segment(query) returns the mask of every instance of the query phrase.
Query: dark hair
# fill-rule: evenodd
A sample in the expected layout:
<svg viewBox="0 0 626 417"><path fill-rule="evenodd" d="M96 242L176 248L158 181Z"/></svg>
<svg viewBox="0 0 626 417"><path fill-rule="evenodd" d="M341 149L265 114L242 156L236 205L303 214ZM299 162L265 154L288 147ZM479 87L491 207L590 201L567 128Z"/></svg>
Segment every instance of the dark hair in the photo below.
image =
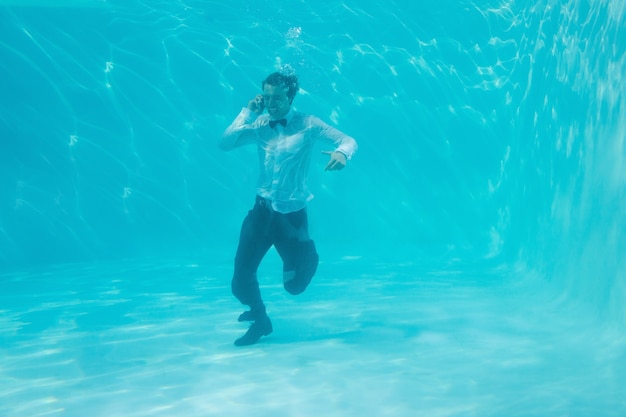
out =
<svg viewBox="0 0 626 417"><path fill-rule="evenodd" d="M278 71L271 74L262 82L262 89L267 84L274 86L281 86L287 89L287 96L291 104L299 88L298 77L294 74L286 74L282 72Z"/></svg>

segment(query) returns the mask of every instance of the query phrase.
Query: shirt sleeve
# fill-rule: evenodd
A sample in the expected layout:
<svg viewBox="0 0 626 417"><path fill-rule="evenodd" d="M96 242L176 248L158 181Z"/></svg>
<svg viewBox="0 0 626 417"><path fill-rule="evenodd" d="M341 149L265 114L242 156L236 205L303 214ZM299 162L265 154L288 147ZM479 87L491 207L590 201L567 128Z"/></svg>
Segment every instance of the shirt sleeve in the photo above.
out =
<svg viewBox="0 0 626 417"><path fill-rule="evenodd" d="M256 116L252 111L247 108L243 108L231 124L224 132L219 142L219 147L224 150L230 150L245 145L255 143L257 138L256 131L257 126L255 122Z"/></svg>
<svg viewBox="0 0 626 417"><path fill-rule="evenodd" d="M316 117L311 116L311 122L313 127L318 130L319 138L326 143L331 143L335 145L334 151L337 151L342 153L350 160L358 148L356 140L324 122Z"/></svg>

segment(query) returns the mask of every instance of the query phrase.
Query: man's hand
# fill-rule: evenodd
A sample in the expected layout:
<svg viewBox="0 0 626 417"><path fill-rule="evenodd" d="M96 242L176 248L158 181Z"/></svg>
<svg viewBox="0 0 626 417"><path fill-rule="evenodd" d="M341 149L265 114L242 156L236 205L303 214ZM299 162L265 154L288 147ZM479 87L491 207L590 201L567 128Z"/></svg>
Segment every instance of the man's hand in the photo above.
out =
<svg viewBox="0 0 626 417"><path fill-rule="evenodd" d="M263 97L260 93L259 94L255 96L255 98L249 101L247 108L258 115L262 114L262 113L264 109L264 102Z"/></svg>
<svg viewBox="0 0 626 417"><path fill-rule="evenodd" d="M342 153L338 151L322 151L323 155L324 154L330 155L330 160L326 166L324 170L326 171L339 170L343 169L347 165L347 160L346 156Z"/></svg>

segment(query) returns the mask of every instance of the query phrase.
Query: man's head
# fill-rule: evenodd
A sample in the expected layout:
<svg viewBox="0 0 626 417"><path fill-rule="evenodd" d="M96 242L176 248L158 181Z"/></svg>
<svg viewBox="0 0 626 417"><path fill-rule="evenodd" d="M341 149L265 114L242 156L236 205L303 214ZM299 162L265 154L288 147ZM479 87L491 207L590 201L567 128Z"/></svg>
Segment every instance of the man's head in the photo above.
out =
<svg viewBox="0 0 626 417"><path fill-rule="evenodd" d="M287 74L280 72L276 72L269 75L262 83L264 104L267 109L270 116L274 119L278 119L284 117L288 112L299 87L296 74Z"/></svg>

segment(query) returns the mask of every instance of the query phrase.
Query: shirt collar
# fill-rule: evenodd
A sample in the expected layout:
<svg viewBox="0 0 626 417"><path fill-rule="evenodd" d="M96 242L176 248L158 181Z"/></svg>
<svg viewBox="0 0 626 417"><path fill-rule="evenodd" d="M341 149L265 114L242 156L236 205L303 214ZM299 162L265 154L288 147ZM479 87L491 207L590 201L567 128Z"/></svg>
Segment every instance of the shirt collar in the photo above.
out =
<svg viewBox="0 0 626 417"><path fill-rule="evenodd" d="M279 120L284 119L288 122L286 123L289 124L294 115L295 112L294 111L291 107L290 109L286 115L278 119L275 120ZM269 120L273 120L275 119L271 119Z"/></svg>

